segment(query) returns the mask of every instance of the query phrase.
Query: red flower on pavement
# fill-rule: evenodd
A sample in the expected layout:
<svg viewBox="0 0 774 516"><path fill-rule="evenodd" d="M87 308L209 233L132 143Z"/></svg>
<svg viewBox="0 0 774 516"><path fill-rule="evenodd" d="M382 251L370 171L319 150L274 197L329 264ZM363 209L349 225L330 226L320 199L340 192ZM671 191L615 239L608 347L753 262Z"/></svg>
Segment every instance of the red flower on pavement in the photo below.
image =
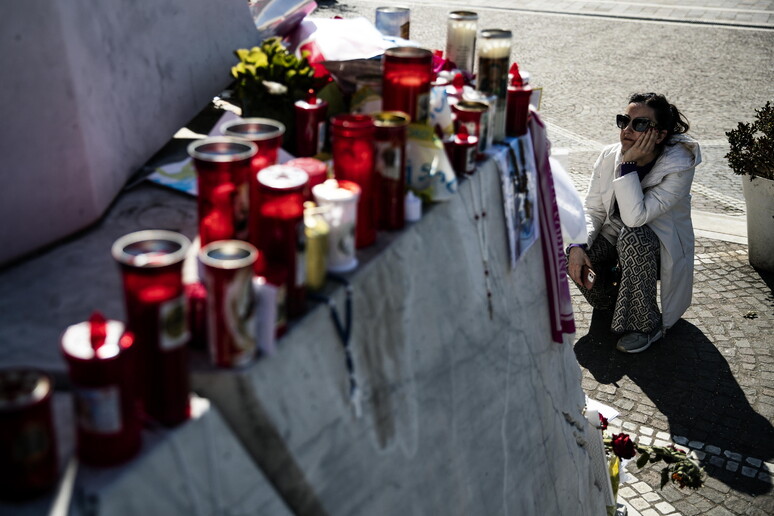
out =
<svg viewBox="0 0 774 516"><path fill-rule="evenodd" d="M601 430L605 431L608 427L608 419L604 417L600 412L598 415L598 418L599 416Z"/></svg>
<svg viewBox="0 0 774 516"><path fill-rule="evenodd" d="M612 445L613 451L620 459L630 459L635 456L636 452L634 444L627 433L621 433L612 435Z"/></svg>

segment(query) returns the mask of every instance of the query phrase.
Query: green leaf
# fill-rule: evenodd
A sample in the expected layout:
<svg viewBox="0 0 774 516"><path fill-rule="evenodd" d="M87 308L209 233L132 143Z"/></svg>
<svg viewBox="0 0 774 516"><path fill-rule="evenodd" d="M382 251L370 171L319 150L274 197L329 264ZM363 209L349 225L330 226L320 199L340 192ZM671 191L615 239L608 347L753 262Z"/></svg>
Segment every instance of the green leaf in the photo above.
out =
<svg viewBox="0 0 774 516"><path fill-rule="evenodd" d="M661 478L660 487L662 490L664 486L669 482L670 476L670 472L668 467L666 467L661 470Z"/></svg>
<svg viewBox="0 0 774 516"><path fill-rule="evenodd" d="M650 456L647 452L643 452L638 458L636 462L638 468L640 468L644 467L647 463Z"/></svg>

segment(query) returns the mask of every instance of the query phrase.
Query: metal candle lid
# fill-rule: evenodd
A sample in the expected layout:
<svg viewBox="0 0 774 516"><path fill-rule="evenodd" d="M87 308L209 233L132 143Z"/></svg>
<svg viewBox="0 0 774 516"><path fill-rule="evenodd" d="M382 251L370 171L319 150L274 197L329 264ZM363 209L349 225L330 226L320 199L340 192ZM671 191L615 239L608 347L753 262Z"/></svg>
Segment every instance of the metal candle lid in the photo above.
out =
<svg viewBox="0 0 774 516"><path fill-rule="evenodd" d="M31 406L50 396L52 388L52 379L47 375L40 371L25 369L6 369L0 371L0 412L12 410Z"/></svg>
<svg viewBox="0 0 774 516"><path fill-rule="evenodd" d="M488 104L483 102L466 100L462 100L453 105L453 109L462 111L477 112L486 112L489 108Z"/></svg>
<svg viewBox="0 0 774 516"><path fill-rule="evenodd" d="M63 351L69 356L81 360L106 359L110 359L118 356L121 348L120 343L121 339L124 335L124 330L125 326L122 322L114 320L107 320L105 328L106 330L104 342L95 352L91 340L91 333L92 327L90 321L85 321L68 327L62 336L61 343Z"/></svg>
<svg viewBox="0 0 774 516"><path fill-rule="evenodd" d="M403 46L401 47L395 47L385 50L384 55L386 59L395 58L399 59L402 61L414 62L419 63L432 62L433 54L431 51L423 48L415 47Z"/></svg>
<svg viewBox="0 0 774 516"><path fill-rule="evenodd" d="M199 254L199 258L202 263L209 266L222 269L240 269L249 266L255 262L258 256L258 250L251 244L247 242L239 240L223 240L209 243L200 250Z"/></svg>
<svg viewBox="0 0 774 516"><path fill-rule="evenodd" d="M498 29L487 29L481 31L481 37L487 39L504 39L512 37L512 33L510 30Z"/></svg>
<svg viewBox="0 0 774 516"><path fill-rule="evenodd" d="M478 15L476 12L468 11L454 11L449 13L449 19L453 20L468 21L473 21L478 20Z"/></svg>
<svg viewBox="0 0 774 516"><path fill-rule="evenodd" d="M163 267L178 263L184 259L190 245L190 240L180 233L163 230L145 230L128 234L116 240L112 247L112 254L115 260L122 264L134 267L151 268Z"/></svg>
<svg viewBox="0 0 774 516"><path fill-rule="evenodd" d="M245 160L250 158L257 153L257 149L256 145L248 140L224 136L220 137L208 137L192 142L187 148L188 154L195 159L201 161L223 163Z"/></svg>
<svg viewBox="0 0 774 516"><path fill-rule="evenodd" d="M284 134L286 130L285 125L276 120L265 118L247 118L239 120L231 120L221 125L220 130L226 136L231 137L244 138L253 141L261 141L275 138Z"/></svg>
<svg viewBox="0 0 774 516"><path fill-rule="evenodd" d="M401 111L386 111L373 114L374 124L378 127L400 127L408 125L410 120L409 115Z"/></svg>
<svg viewBox="0 0 774 516"><path fill-rule="evenodd" d="M272 190L281 191L290 191L297 190L304 186L308 181L308 174L302 169L286 165L272 165L261 170L257 175L257 179L259 184Z"/></svg>

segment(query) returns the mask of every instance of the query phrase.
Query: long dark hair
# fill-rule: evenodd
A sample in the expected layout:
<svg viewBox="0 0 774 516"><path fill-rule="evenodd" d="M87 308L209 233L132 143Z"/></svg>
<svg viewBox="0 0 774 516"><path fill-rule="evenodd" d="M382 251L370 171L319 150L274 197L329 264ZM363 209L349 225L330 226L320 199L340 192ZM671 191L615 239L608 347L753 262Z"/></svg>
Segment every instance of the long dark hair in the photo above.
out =
<svg viewBox="0 0 774 516"><path fill-rule="evenodd" d="M629 98L629 103L640 103L649 107L654 110L658 129L667 131L667 135L663 142L669 146L672 135L686 133L690 128L689 123L685 116L680 112L676 106L670 103L663 95L654 93L635 93Z"/></svg>

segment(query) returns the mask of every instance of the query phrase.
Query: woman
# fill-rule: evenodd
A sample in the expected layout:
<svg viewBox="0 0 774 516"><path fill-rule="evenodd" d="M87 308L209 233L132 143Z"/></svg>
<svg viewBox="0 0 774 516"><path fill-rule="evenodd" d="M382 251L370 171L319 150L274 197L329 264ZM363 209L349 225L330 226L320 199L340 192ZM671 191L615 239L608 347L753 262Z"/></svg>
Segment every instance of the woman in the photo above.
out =
<svg viewBox="0 0 774 516"><path fill-rule="evenodd" d="M681 317L691 302L693 278L694 240L690 204L690 190L696 166L702 161L698 142L684 134L690 127L683 114L662 95L647 93L632 95L624 114L617 115L616 122L620 130L620 143L606 147L596 161L589 189L584 203L589 237L586 245L571 245L568 249L568 273L592 306L601 310L613 310L612 331L621 335L616 349L630 354L644 351ZM657 281L661 280L661 314L657 301Z"/></svg>

